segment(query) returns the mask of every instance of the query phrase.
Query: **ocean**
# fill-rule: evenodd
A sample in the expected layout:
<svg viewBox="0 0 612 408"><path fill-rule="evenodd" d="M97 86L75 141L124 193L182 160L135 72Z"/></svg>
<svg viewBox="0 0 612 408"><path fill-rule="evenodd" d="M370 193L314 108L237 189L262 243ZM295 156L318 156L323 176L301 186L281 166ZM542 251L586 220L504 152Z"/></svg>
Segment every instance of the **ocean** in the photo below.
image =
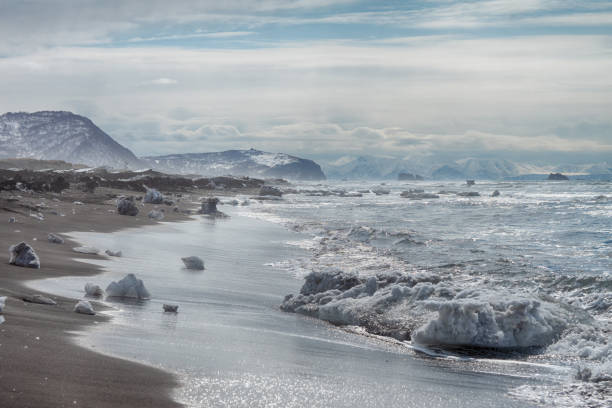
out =
<svg viewBox="0 0 612 408"><path fill-rule="evenodd" d="M227 199L220 209L231 216L226 219L209 219L199 216L185 223L167 223L109 234L82 232L69 234L84 245L123 251L124 257L94 261L106 270L101 276L82 278L71 277L31 282L33 288L81 299L86 281L105 286L131 272L141 279L152 294L151 301L130 302L107 299L115 319L77 336L79 344L109 354L145 363L177 373L183 384L174 397L192 407L380 407L398 406L421 407L604 406L611 403L610 386L612 380L610 307L612 303L612 190L609 182L481 182L469 187L463 182L360 182L305 183L289 186L300 194L286 194L279 201L242 197ZM198 272L184 270L180 257L198 255L205 260L206 270ZM437 194L438 198L410 199L400 193L412 189ZM179 314L162 313L162 303L179 304ZM299 294L305 279L310 285ZM458 195L478 191L479 196Z"/></svg>

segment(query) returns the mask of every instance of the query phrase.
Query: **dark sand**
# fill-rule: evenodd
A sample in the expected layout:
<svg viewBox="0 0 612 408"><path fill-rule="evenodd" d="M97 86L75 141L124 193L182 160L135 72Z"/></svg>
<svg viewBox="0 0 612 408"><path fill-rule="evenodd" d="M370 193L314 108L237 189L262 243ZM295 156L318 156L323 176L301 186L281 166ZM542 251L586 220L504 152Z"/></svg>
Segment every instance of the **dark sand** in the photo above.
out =
<svg viewBox="0 0 612 408"><path fill-rule="evenodd" d="M58 303L57 307L23 302L20 297L34 293L22 285L29 280L70 275L81 276L100 273L98 267L72 260L93 256L78 254L72 251L77 244L68 240L62 245L47 242L47 234L75 231L90 231L109 232L124 228L136 227L156 223L146 216L152 207L165 208L166 214L164 221L180 221L188 218L184 215L172 212L172 207L161 205L146 205L136 217L117 215L113 201L104 193L118 192L107 190L91 195L68 191L61 195L16 193L0 193L0 248L4 253L0 258L0 296L8 296L3 316L6 321L0 325L0 407L180 407L169 395L178 384L173 375L151 367L99 354L73 344L71 332L86 329L89 325L107 322L108 317L100 315L92 316L77 314L72 310L77 300L51 296ZM9 265L8 247L22 241L29 243L36 250L41 262L40 270ZM34 205L43 202L49 207L42 210L46 220L40 221L30 216L31 211L22 205ZM20 201L6 201L7 197L20 194ZM86 205L74 205L73 200L87 201ZM95 310L104 310L102 305L93 303ZM8 223L10 216L17 218L18 223ZM66 214L65 216L53 215L53 211ZM181 208L194 207L186 202ZM52 201L54 197L63 201ZM102 254L106 248L99 248Z"/></svg>

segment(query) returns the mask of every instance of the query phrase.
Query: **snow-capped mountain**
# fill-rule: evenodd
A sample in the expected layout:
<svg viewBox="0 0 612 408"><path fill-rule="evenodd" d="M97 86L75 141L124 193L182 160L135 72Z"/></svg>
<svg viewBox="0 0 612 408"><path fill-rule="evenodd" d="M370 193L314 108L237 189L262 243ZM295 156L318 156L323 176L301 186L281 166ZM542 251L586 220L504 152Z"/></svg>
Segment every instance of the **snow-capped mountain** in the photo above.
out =
<svg viewBox="0 0 612 408"><path fill-rule="evenodd" d="M49 160L62 160L73 163L80 163L92 166L108 166L116 168L142 167L142 163L132 152L118 143L99 128L88 118L65 111L42 111L33 113L7 113L0 116L0 158L29 158Z"/></svg>
<svg viewBox="0 0 612 408"><path fill-rule="evenodd" d="M516 164L507 160L499 159L485 159L467 158L440 167L430 172L433 179L452 179L457 178L461 179L465 178L474 179L501 179L519 175L523 173L520 167Z"/></svg>
<svg viewBox="0 0 612 408"><path fill-rule="evenodd" d="M304 159L282 153L270 153L252 149L248 150L232 150L219 152L179 154L148 157L141 158L151 167L156 170L178 174L196 174L208 176L231 175L239 176L243 175L248 176L271 178L279 178L303 180L322 180L326 178L319 165L312 160Z"/></svg>

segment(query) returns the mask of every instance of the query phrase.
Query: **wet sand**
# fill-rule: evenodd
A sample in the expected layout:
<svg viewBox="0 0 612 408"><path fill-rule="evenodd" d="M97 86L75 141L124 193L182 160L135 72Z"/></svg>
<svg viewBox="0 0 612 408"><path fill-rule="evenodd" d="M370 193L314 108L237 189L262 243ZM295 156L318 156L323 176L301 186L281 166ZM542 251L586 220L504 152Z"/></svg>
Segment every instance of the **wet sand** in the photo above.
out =
<svg viewBox="0 0 612 408"><path fill-rule="evenodd" d="M61 234L72 231L91 231L108 232L156 223L146 216L153 207L165 208L166 216L165 221L178 221L188 219L185 215L173 212L171 206L146 204L135 217L117 215L112 199L105 194L119 191L102 191L95 196L69 192L53 200L54 195L22 193L18 202L5 199L18 194L3 192L0 196L0 248L4 248L4 258L0 262L0 296L8 296L2 317L6 320L0 324L0 407L176 407L181 405L172 400L170 393L178 384L173 375L151 367L99 354L94 351L77 346L72 340L73 333L94 324L102 324L110 318L99 314L92 316L77 314L72 310L77 300L51 296L58 304L53 306L23 302L21 297L34 293L23 285L29 280L72 275L79 276L96 275L100 268L74 260L89 257L105 257L102 252L107 248L99 248L102 255L82 255L71 251L78 244L67 239L63 245L47 242L47 233ZM17 267L9 264L8 247L23 241L29 243L40 257L41 269ZM43 202L47 206L40 211L45 217L44 222L31 217L27 206ZM92 302L96 311L105 309L101 304ZM73 201L79 198L88 202L76 206ZM9 223L10 217L15 217L18 223ZM185 209L191 205L179 205Z"/></svg>

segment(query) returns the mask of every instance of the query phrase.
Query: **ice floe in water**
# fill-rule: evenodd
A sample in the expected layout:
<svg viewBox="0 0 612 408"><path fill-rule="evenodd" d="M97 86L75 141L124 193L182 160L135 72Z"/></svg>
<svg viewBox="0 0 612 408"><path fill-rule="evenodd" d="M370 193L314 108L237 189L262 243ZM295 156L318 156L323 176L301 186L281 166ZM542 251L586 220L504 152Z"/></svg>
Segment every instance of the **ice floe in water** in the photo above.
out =
<svg viewBox="0 0 612 408"><path fill-rule="evenodd" d="M106 289L107 297L118 297L142 299L150 299L150 294L144 285L143 281L135 277L135 275L130 273L118 282L112 281Z"/></svg>

